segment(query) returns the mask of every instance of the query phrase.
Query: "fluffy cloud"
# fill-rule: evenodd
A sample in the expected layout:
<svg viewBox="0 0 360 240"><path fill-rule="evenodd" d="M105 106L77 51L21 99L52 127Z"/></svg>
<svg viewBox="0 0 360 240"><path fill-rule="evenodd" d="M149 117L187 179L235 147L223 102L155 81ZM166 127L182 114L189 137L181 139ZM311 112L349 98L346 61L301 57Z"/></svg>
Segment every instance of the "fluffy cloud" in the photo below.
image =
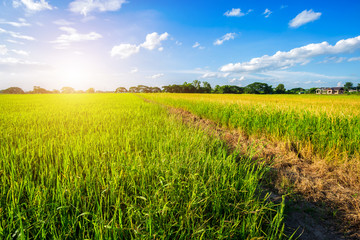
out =
<svg viewBox="0 0 360 240"><path fill-rule="evenodd" d="M272 13L272 11L267 8L266 8L263 14L264 16L265 14L265 18L268 18Z"/></svg>
<svg viewBox="0 0 360 240"><path fill-rule="evenodd" d="M348 62L356 61L360 61L360 57L352 57L354 58L350 58L349 57Z"/></svg>
<svg viewBox="0 0 360 240"><path fill-rule="evenodd" d="M0 65L7 65L12 66L23 65L27 65L43 67L47 65L38 62L34 62L11 57L6 57L8 58L0 58Z"/></svg>
<svg viewBox="0 0 360 240"><path fill-rule="evenodd" d="M217 39L214 43L214 45L222 45L224 41L226 41L234 39L236 35L235 33L228 33L226 34L219 39Z"/></svg>
<svg viewBox="0 0 360 240"><path fill-rule="evenodd" d="M30 53L22 50L17 50L13 49L9 50L6 45L0 45L0 55L8 55L10 52L14 53L18 55L24 56L28 56L29 54Z"/></svg>
<svg viewBox="0 0 360 240"><path fill-rule="evenodd" d="M229 10L224 13L225 16L230 17L240 17L245 15L245 13L241 12L241 9L239 8L232 8L232 10Z"/></svg>
<svg viewBox="0 0 360 240"><path fill-rule="evenodd" d="M232 78L230 81L230 82L243 81L246 79L245 76L242 76L238 78Z"/></svg>
<svg viewBox="0 0 360 240"><path fill-rule="evenodd" d="M66 26L74 24L73 22L68 21L64 19L59 19L53 22L53 23L57 25L64 26Z"/></svg>
<svg viewBox="0 0 360 240"><path fill-rule="evenodd" d="M203 74L200 78L206 79L207 78L225 78L229 76L231 74L229 73L225 73L211 72L207 72Z"/></svg>
<svg viewBox="0 0 360 240"><path fill-rule="evenodd" d="M16 27L31 26L31 24L27 23L25 19L21 18L18 19L19 22L15 22L11 21L0 20L0 24L5 24L10 25Z"/></svg>
<svg viewBox="0 0 360 240"><path fill-rule="evenodd" d="M138 72L139 71L137 67L135 67L131 69L130 73L134 74Z"/></svg>
<svg viewBox="0 0 360 240"><path fill-rule="evenodd" d="M85 16L89 13L95 11L101 12L112 11L116 11L120 9L122 5L123 4L127 2L124 0L76 0L72 2L69 4L70 11L77 13L83 14Z"/></svg>
<svg viewBox="0 0 360 240"><path fill-rule="evenodd" d="M147 34L145 42L140 45L142 47L149 50L153 50L156 48L158 48L161 52L161 42L168 39L169 34L166 32L160 35L156 32L154 32L150 34Z"/></svg>
<svg viewBox="0 0 360 240"><path fill-rule="evenodd" d="M153 79L157 79L162 77L165 75L161 73L157 74L155 74L151 76L147 77Z"/></svg>
<svg viewBox="0 0 360 240"><path fill-rule="evenodd" d="M32 41L36 39L30 36L23 35L19 33L14 32L5 30L5 29L0 28L0 34L2 33L10 35L11 37L20 39Z"/></svg>
<svg viewBox="0 0 360 240"><path fill-rule="evenodd" d="M22 6L24 6L27 10L35 12L37 11L48 10L52 10L53 8L49 3L44 0L37 1L31 0L13 0L13 6L16 8Z"/></svg>
<svg viewBox="0 0 360 240"><path fill-rule="evenodd" d="M0 55L6 55L8 52L8 50L6 46L4 45L0 45Z"/></svg>
<svg viewBox="0 0 360 240"><path fill-rule="evenodd" d="M199 42L195 42L193 46L191 47L196 48L197 48L201 50L205 48L206 47L201 46Z"/></svg>
<svg viewBox="0 0 360 240"><path fill-rule="evenodd" d="M138 46L130 44L119 44L121 45L114 46L111 51L111 56L117 56L117 55L124 59L125 58L129 57L134 54L138 53L140 50L140 46Z"/></svg>
<svg viewBox="0 0 360 240"><path fill-rule="evenodd" d="M62 49L68 47L71 43L76 42L86 41L95 40L102 38L102 35L99 34L95 32L91 32L87 34L82 34L78 33L76 29L69 27L62 27L58 28L66 34L62 34L54 41L51 42L55 44L57 48Z"/></svg>
<svg viewBox="0 0 360 240"><path fill-rule="evenodd" d="M315 12L311 9L312 10L305 10L300 13L293 19L289 22L289 26L292 28L297 28L307 23L312 22L318 19L319 19L322 14L321 12Z"/></svg>
<svg viewBox="0 0 360 240"><path fill-rule="evenodd" d="M134 54L138 53L140 50L140 48L144 48L150 50L158 49L159 51L163 51L163 47L161 45L162 41L168 40L169 34L166 32L160 35L156 32L152 32L154 33L147 34L145 42L139 45L131 44L121 44L113 47L111 51L111 56L120 56L121 58L125 58L129 57Z"/></svg>
<svg viewBox="0 0 360 240"><path fill-rule="evenodd" d="M331 45L327 42L325 42L314 44L309 44L305 46L293 49L287 52L278 51L277 53L271 56L265 55L261 57L251 59L249 62L236 63L232 63L222 66L219 70L226 72L252 72L268 70L277 69L285 69L293 66L299 64L305 64L309 62L311 58L322 55L331 54L350 53L360 48L360 36L351 38L338 41L335 45Z"/></svg>

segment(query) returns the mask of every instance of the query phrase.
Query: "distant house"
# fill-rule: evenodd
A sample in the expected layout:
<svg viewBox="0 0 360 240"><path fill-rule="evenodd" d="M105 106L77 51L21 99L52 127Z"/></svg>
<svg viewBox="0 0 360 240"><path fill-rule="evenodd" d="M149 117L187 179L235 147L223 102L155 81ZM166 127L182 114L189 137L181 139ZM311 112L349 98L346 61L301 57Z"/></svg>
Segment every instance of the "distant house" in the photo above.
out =
<svg viewBox="0 0 360 240"><path fill-rule="evenodd" d="M347 92L351 93L355 93L359 91L352 89Z"/></svg>
<svg viewBox="0 0 360 240"><path fill-rule="evenodd" d="M342 87L335 87L331 88L320 88L316 89L316 94L343 94L344 92L344 88Z"/></svg>

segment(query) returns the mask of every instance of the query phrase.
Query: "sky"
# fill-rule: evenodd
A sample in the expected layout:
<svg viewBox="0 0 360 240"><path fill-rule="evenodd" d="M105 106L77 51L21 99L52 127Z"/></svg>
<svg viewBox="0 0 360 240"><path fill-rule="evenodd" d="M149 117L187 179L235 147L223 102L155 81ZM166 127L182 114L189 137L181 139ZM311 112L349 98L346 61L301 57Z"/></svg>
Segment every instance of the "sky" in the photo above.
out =
<svg viewBox="0 0 360 240"><path fill-rule="evenodd" d="M36 85L51 90L69 86L79 90L85 90L92 87L98 90L114 90L118 87L127 87L139 85L155 86L159 87L170 84L180 84L195 80L206 81L213 85L232 85L245 86L254 82L263 82L275 87L281 83L288 89L293 88L330 87L341 86L346 82L360 83L360 0L327 1L305 0L301 1L287 0L245 0L239 1L195 0L68 0L0 0L0 89L16 86L29 91Z"/></svg>

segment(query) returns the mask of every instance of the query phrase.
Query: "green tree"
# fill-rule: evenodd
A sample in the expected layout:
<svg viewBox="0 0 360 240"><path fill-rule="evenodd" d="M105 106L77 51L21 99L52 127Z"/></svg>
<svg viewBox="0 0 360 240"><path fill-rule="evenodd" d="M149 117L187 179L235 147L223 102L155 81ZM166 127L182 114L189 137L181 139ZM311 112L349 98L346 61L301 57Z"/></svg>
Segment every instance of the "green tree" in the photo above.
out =
<svg viewBox="0 0 360 240"><path fill-rule="evenodd" d="M125 93L129 91L124 87L118 87L115 91L115 93Z"/></svg>
<svg viewBox="0 0 360 240"><path fill-rule="evenodd" d="M284 84L279 84L275 89L275 93L279 94L283 94L287 92L286 91Z"/></svg>
<svg viewBox="0 0 360 240"><path fill-rule="evenodd" d="M61 93L70 94L71 93L75 93L75 92L74 88L70 87L64 87L61 89Z"/></svg>
<svg viewBox="0 0 360 240"><path fill-rule="evenodd" d="M88 88L90 89L86 90L86 93L95 93L95 89L93 88Z"/></svg>
<svg viewBox="0 0 360 240"><path fill-rule="evenodd" d="M23 94L25 93L21 88L17 87L11 87L4 90L1 90L0 92L4 94Z"/></svg>
<svg viewBox="0 0 360 240"><path fill-rule="evenodd" d="M251 84L250 84L245 87L245 93L252 94L268 94L272 93L272 87L265 83L255 82Z"/></svg>
<svg viewBox="0 0 360 240"><path fill-rule="evenodd" d="M193 83L194 88L195 86L196 91L200 91L201 85L201 81L197 80L194 80Z"/></svg>
<svg viewBox="0 0 360 240"><path fill-rule="evenodd" d="M353 83L351 82L347 82L344 84L344 88L347 92L348 91L353 88Z"/></svg>
<svg viewBox="0 0 360 240"><path fill-rule="evenodd" d="M206 93L211 93L212 89L210 83L209 83L205 81L203 83L203 92Z"/></svg>

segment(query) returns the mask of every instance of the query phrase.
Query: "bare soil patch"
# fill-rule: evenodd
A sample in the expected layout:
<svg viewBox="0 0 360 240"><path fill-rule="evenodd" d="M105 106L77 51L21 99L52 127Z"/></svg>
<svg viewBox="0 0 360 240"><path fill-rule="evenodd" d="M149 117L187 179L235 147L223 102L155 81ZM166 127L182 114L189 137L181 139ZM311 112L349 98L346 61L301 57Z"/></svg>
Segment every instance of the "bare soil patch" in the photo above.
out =
<svg viewBox="0 0 360 240"><path fill-rule="evenodd" d="M299 239L360 239L360 165L358 161L350 161L341 163L331 163L313 154L310 147L299 151L296 143L290 142L281 142L260 136L249 136L242 130L225 128L212 121L197 116L185 110L162 105L172 114L176 116L185 124L201 129L210 134L218 137L227 143L230 148L254 159L264 161L271 168L270 173L264 181L265 191L271 191L273 201L279 199L281 195L290 193L287 203L287 218L286 223L289 234L297 229L297 236L301 235ZM256 152L249 150L256 148ZM147 99L143 101L153 102Z"/></svg>

